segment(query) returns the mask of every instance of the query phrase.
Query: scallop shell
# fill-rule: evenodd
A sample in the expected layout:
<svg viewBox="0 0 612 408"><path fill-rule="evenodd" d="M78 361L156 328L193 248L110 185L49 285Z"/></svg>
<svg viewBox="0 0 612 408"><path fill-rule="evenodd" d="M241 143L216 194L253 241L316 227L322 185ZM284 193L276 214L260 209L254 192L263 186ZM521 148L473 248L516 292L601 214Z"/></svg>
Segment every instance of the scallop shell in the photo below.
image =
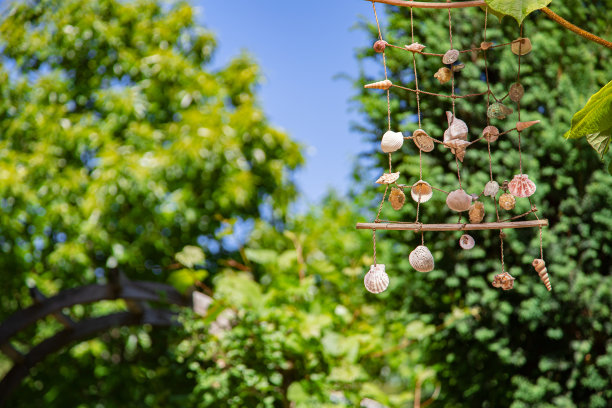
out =
<svg viewBox="0 0 612 408"><path fill-rule="evenodd" d="M499 130L494 126L488 126L483 129L483 135L485 139L489 142L493 142L497 140L499 136Z"/></svg>
<svg viewBox="0 0 612 408"><path fill-rule="evenodd" d="M444 131L444 140L445 142L456 139L467 140L468 128L465 122L457 118L449 110L446 113L449 127Z"/></svg>
<svg viewBox="0 0 612 408"><path fill-rule="evenodd" d="M451 71L450 69L446 67L442 67L434 74L434 78L438 79L441 85L447 82L450 81L451 77Z"/></svg>
<svg viewBox="0 0 612 408"><path fill-rule="evenodd" d="M450 49L452 50L449 50L444 54L442 58L442 62L447 65L456 62L459 56L459 51L455 49Z"/></svg>
<svg viewBox="0 0 612 408"><path fill-rule="evenodd" d="M423 129L418 129L413 132L413 140L415 144L421 151L426 152L430 152L434 149L434 144L433 140Z"/></svg>
<svg viewBox="0 0 612 408"><path fill-rule="evenodd" d="M379 40L375 42L373 46L374 51L378 53L382 53L388 44L386 41L382 40Z"/></svg>
<svg viewBox="0 0 612 408"><path fill-rule="evenodd" d="M534 182L529 179L527 174L519 174L515 175L508 185L509 192L516 197L529 197L534 194L536 190L536 186Z"/></svg>
<svg viewBox="0 0 612 408"><path fill-rule="evenodd" d="M371 89L380 89L387 90L392 86L392 82L388 79L380 81L364 85L364 88Z"/></svg>
<svg viewBox="0 0 612 408"><path fill-rule="evenodd" d="M536 271L539 275L542 281L545 285L548 291L552 291L552 288L548 275L544 260L540 259L534 259L532 263Z"/></svg>
<svg viewBox="0 0 612 408"><path fill-rule="evenodd" d="M433 256L427 247L423 245L419 245L410 253L409 258L410 265L416 270L420 272L431 272L434 268L434 260Z"/></svg>
<svg viewBox="0 0 612 408"><path fill-rule="evenodd" d="M482 50L486 50L490 48L494 44L491 42L481 42L480 47Z"/></svg>
<svg viewBox="0 0 612 408"><path fill-rule="evenodd" d="M386 290L389 284L389 278L385 271L385 264L378 264L376 265L371 265L370 270L366 274L364 278L364 285L367 290L372 293L377 294L382 292Z"/></svg>
<svg viewBox="0 0 612 408"><path fill-rule="evenodd" d="M502 119L506 118L506 116L512 113L513 113L513 109L511 108L506 107L506 106L499 102L493 102L489 107L487 111L487 115L489 118Z"/></svg>
<svg viewBox="0 0 612 408"><path fill-rule="evenodd" d="M419 43L413 43L409 45L406 45L405 47L406 49L413 52L421 52L425 47L425 46Z"/></svg>
<svg viewBox="0 0 612 408"><path fill-rule="evenodd" d="M513 195L511 194L505 193L501 195L499 199L499 206L505 210L511 210L515 207L515 203L516 201Z"/></svg>
<svg viewBox="0 0 612 408"><path fill-rule="evenodd" d="M381 142L381 148L384 153L390 153L396 151L400 149L403 143L404 139L402 132L395 132L388 130L383 136Z"/></svg>
<svg viewBox="0 0 612 408"><path fill-rule="evenodd" d="M459 189L451 192L448 196L446 202L447 206L452 210L458 212L467 211L470 207L472 201L472 197L463 190Z"/></svg>
<svg viewBox="0 0 612 408"><path fill-rule="evenodd" d="M528 54L531 50L532 48L531 41L527 38L519 38L515 40L514 40L511 45L511 51L516 55L524 55Z"/></svg>
<svg viewBox="0 0 612 408"><path fill-rule="evenodd" d="M451 71L454 72L458 72L465 68L465 64L461 63L457 64L456 64L451 67Z"/></svg>
<svg viewBox="0 0 612 408"><path fill-rule="evenodd" d="M394 173L384 173L381 177L380 176L376 182L376 183L381 184L391 184L397 181L398 177L399 179L400 172L396 172Z"/></svg>
<svg viewBox="0 0 612 408"><path fill-rule="evenodd" d="M466 250L472 249L475 245L475 241L473 237L467 234L463 234L460 238L459 243L461 247L462 248Z"/></svg>
<svg viewBox="0 0 612 408"><path fill-rule="evenodd" d="M516 127L518 131L522 131L536 124L540 123L539 119L535 121L517 122Z"/></svg>
<svg viewBox="0 0 612 408"><path fill-rule="evenodd" d="M412 186L411 191L411 196L415 202L423 203L429 201L433 195L433 190L430 185L430 184L422 180L419 180Z"/></svg>
<svg viewBox="0 0 612 408"><path fill-rule="evenodd" d="M443 142L445 146L450 148L452 153L459 159L462 163L465 155L466 149L471 143L464 140L455 139L453 140Z"/></svg>
<svg viewBox="0 0 612 408"><path fill-rule="evenodd" d="M392 188L392 190L389 197L389 200L392 206L395 210L400 210L403 206L405 202L406 198L404 193L401 189L397 188Z"/></svg>
<svg viewBox="0 0 612 408"><path fill-rule="evenodd" d="M508 272L504 272L504 273L496 275L495 274L494 280L491 284L495 287L500 287L504 290L509 290L513 288L515 278L511 276Z"/></svg>
<svg viewBox="0 0 612 408"><path fill-rule="evenodd" d="M514 83L510 86L509 91L509 96L511 100L518 103L522 98L524 94L524 87L519 83Z"/></svg>
<svg viewBox="0 0 612 408"><path fill-rule="evenodd" d="M482 202L476 201L470 206L469 211L469 217L470 223L481 223L483 219L485 214L484 205Z"/></svg>
<svg viewBox="0 0 612 408"><path fill-rule="evenodd" d="M499 184L495 181L489 181L485 186L484 192L484 196L495 197L497 193L499 190Z"/></svg>

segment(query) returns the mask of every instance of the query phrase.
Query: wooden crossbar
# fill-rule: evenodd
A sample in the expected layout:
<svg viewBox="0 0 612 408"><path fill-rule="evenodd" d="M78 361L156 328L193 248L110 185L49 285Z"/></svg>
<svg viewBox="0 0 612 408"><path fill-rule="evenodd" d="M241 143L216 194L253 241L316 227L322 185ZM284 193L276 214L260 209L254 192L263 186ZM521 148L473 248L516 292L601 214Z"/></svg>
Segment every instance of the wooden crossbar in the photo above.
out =
<svg viewBox="0 0 612 408"><path fill-rule="evenodd" d="M507 229L541 227L548 226L548 219L537 220L510 222L500 222L473 224L468 223L466 224L459 223L439 224L402 223L385 222L373 223L356 223L356 229L395 230L433 231L463 231L484 230Z"/></svg>
<svg viewBox="0 0 612 408"><path fill-rule="evenodd" d="M440 3L426 2L414 1L392 0L366 0L366 1L374 3L374 2L398 6L420 8L441 9L474 7L485 6L485 2L481 0Z"/></svg>

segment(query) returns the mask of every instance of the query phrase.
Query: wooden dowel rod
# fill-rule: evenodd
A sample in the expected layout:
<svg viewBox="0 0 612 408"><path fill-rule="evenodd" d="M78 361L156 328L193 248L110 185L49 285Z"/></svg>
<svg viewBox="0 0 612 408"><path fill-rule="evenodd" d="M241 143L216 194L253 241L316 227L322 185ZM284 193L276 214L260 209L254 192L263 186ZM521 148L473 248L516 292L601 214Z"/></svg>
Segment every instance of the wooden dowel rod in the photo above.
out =
<svg viewBox="0 0 612 408"><path fill-rule="evenodd" d="M361 229L391 230L440 231L457 231L480 230L511 229L548 226L548 220L547 219L536 220L512 222L500 222L473 224L462 224L458 223L442 224L428 224L406 223L357 223L356 228Z"/></svg>
<svg viewBox="0 0 612 408"><path fill-rule="evenodd" d="M366 1L386 4L398 6L420 8L439 9L458 8L475 7L484 6L485 2L481 0L468 1L441 3L426 2L414 1L392 0L366 0Z"/></svg>

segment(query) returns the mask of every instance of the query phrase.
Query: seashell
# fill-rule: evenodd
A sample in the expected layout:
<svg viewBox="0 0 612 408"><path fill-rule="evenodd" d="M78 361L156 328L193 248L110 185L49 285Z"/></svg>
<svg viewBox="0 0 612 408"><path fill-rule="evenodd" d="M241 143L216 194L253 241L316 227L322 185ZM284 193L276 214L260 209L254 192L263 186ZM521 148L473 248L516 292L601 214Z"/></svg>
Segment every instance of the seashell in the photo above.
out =
<svg viewBox="0 0 612 408"><path fill-rule="evenodd" d="M490 181L485 185L484 194L486 196L495 197L497 193L499 190L499 184L495 181Z"/></svg>
<svg viewBox="0 0 612 408"><path fill-rule="evenodd" d="M433 256L427 247L423 245L419 245L410 253L409 258L410 265L416 270L420 272L431 272L434 268L434 261Z"/></svg>
<svg viewBox="0 0 612 408"><path fill-rule="evenodd" d="M499 130L494 126L488 126L483 129L483 135L485 139L489 142L493 142L497 140L499 136Z"/></svg>
<svg viewBox="0 0 612 408"><path fill-rule="evenodd" d="M524 94L524 87L519 83L514 83L510 86L509 91L509 96L511 100L518 103L522 98Z"/></svg>
<svg viewBox="0 0 612 408"><path fill-rule="evenodd" d="M434 144L433 140L423 129L418 129L413 132L413 140L415 144L421 151L426 152L430 152L434 149Z"/></svg>
<svg viewBox="0 0 612 408"><path fill-rule="evenodd" d="M376 82L364 85L364 88L369 89L380 89L387 90L392 86L392 82L390 80L386 79L386 80Z"/></svg>
<svg viewBox="0 0 612 408"><path fill-rule="evenodd" d="M366 274L364 278L364 285L367 290L372 293L377 294L382 292L386 290L389 284L389 278L385 271L385 264L378 264L376 265L371 265L370 270Z"/></svg>
<svg viewBox="0 0 612 408"><path fill-rule="evenodd" d="M481 223L483 219L485 214L484 205L482 202L476 201L470 206L469 211L469 217L470 223Z"/></svg>
<svg viewBox="0 0 612 408"><path fill-rule="evenodd" d="M376 182L376 183L381 184L391 184L397 181L398 177L399 179L400 172L397 172L393 173L384 173Z"/></svg>
<svg viewBox="0 0 612 408"><path fill-rule="evenodd" d="M519 38L515 40L514 40L511 45L511 51L516 55L524 55L528 54L531 50L532 48L531 41L527 38Z"/></svg>
<svg viewBox="0 0 612 408"><path fill-rule="evenodd" d="M400 210L403 206L405 202L406 198L404 193L401 189L397 188L392 188L392 190L389 197L389 200L392 206L395 210Z"/></svg>
<svg viewBox="0 0 612 408"><path fill-rule="evenodd" d="M539 120L535 120L537 121L518 122L517 121L516 127L518 131L522 131L540 122Z"/></svg>
<svg viewBox="0 0 612 408"><path fill-rule="evenodd" d="M473 237L467 234L463 234L460 238L459 243L462 248L466 250L472 249L475 245L475 241Z"/></svg>
<svg viewBox="0 0 612 408"><path fill-rule="evenodd" d="M472 200L471 196L467 194L464 190L460 189L451 192L448 196L446 202L447 206L452 210L458 212L467 211L470 207Z"/></svg>
<svg viewBox="0 0 612 408"><path fill-rule="evenodd" d="M504 119L509 114L513 113L513 109L507 107L502 104L503 103L497 102L493 102L489 107L487 111L487 116L490 118L500 119Z"/></svg>
<svg viewBox="0 0 612 408"><path fill-rule="evenodd" d="M474 202L478 200L479 196L478 194L470 194L470 196L472 200L472 202Z"/></svg>
<svg viewBox="0 0 612 408"><path fill-rule="evenodd" d="M441 67L434 75L434 77L442 84L446 83L446 82L450 81L451 77L452 74L450 69L446 67Z"/></svg>
<svg viewBox="0 0 612 408"><path fill-rule="evenodd" d="M495 274L494 280L491 284L495 287L500 287L504 290L509 290L513 288L515 278L511 276L508 272L504 272L504 273L496 275Z"/></svg>
<svg viewBox="0 0 612 408"><path fill-rule="evenodd" d="M375 42L373 46L374 51L378 53L382 53L388 44L386 41L382 40L379 40Z"/></svg>
<svg viewBox="0 0 612 408"><path fill-rule="evenodd" d="M527 174L519 174L515 175L508 185L509 192L516 197L529 197L534 194L536 190L536 186L534 182L529 179Z"/></svg>
<svg viewBox="0 0 612 408"><path fill-rule="evenodd" d="M455 49L450 49L452 50L449 50L444 54L442 58L442 62L447 65L456 62L459 56L459 51Z"/></svg>
<svg viewBox="0 0 612 408"><path fill-rule="evenodd" d="M493 42L481 42L480 47L482 50L486 50L493 46Z"/></svg>
<svg viewBox="0 0 612 408"><path fill-rule="evenodd" d="M450 111L446 111L447 119L449 127L444 131L444 141L446 142L455 139L467 140L468 128L465 122L455 117Z"/></svg>
<svg viewBox="0 0 612 408"><path fill-rule="evenodd" d="M458 72L465 68L465 64L461 63L457 64L456 64L451 67L451 71L454 72Z"/></svg>
<svg viewBox="0 0 612 408"><path fill-rule="evenodd" d="M389 130L384 133L381 142L381 148L384 153L390 153L396 151L400 149L403 143L404 139L402 132L394 132Z"/></svg>
<svg viewBox="0 0 612 408"><path fill-rule="evenodd" d="M412 186L411 191L411 196L415 202L423 203L429 201L433 195L433 190L430 185L430 184L422 180L419 180Z"/></svg>
<svg viewBox="0 0 612 408"><path fill-rule="evenodd" d="M542 281L545 285L548 291L552 291L552 288L548 275L544 260L540 259L534 259L532 263L536 271L539 275Z"/></svg>
<svg viewBox="0 0 612 408"><path fill-rule="evenodd" d="M406 49L413 52L421 52L425 47L425 46L419 43L413 43L409 45L406 45L405 47Z"/></svg>
<svg viewBox="0 0 612 408"><path fill-rule="evenodd" d="M462 163L465 155L466 149L471 143L464 140L454 139L444 143L445 146L450 148L452 153L459 159Z"/></svg>
<svg viewBox="0 0 612 408"><path fill-rule="evenodd" d="M515 205L516 200L512 194L505 193L500 196L499 200L499 204L501 208L508 211L513 209Z"/></svg>

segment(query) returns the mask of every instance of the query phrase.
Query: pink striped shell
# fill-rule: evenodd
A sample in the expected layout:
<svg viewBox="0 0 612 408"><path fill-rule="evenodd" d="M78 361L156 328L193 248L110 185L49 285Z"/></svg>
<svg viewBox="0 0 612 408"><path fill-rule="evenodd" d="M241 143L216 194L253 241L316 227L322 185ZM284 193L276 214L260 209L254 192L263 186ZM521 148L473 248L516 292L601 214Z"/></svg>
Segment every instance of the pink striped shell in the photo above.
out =
<svg viewBox="0 0 612 408"><path fill-rule="evenodd" d="M529 179L527 174L519 174L514 176L512 180L508 185L509 191L513 196L518 197L529 197L534 194L536 190L536 186L534 182Z"/></svg>

